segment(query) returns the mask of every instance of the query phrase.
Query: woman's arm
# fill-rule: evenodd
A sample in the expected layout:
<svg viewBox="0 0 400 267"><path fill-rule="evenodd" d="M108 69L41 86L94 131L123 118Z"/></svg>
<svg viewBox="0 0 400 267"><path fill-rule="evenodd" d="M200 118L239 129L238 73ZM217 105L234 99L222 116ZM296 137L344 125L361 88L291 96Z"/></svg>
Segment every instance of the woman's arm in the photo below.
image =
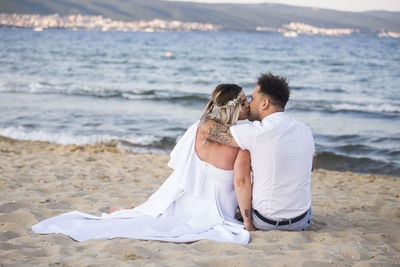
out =
<svg viewBox="0 0 400 267"><path fill-rule="evenodd" d="M251 160L249 151L245 150L239 150L239 151L234 164L234 185L239 207L242 217L243 217L245 229L249 231L254 231L255 229L252 223L252 187L250 174Z"/></svg>

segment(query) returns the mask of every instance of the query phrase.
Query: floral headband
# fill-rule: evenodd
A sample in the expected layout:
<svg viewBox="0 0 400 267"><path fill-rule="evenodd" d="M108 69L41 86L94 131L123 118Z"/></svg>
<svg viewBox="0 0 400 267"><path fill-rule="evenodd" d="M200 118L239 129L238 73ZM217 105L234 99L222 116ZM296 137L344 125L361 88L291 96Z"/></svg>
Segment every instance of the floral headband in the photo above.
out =
<svg viewBox="0 0 400 267"><path fill-rule="evenodd" d="M236 105L240 100L242 95L244 94L243 90L241 91L240 92L236 98L229 101L224 105L223 106L219 106L217 107L224 108L228 108L228 107Z"/></svg>

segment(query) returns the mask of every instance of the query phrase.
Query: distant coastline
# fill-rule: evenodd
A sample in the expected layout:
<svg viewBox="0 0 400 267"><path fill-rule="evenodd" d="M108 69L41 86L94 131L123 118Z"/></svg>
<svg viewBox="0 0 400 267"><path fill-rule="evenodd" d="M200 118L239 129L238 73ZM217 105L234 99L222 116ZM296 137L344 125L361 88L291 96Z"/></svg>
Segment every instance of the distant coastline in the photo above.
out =
<svg viewBox="0 0 400 267"><path fill-rule="evenodd" d="M220 29L220 26L208 23L186 22L176 21L178 20L168 21L159 19L155 19L148 21L141 20L139 21L127 21L113 20L109 18L105 18L101 15L95 16L75 14L64 16L57 14L46 15L32 14L8 14L2 13L0 16L0 26L7 27L11 27L32 28L37 31L48 29L60 28L78 30L117 31L150 32L177 31L181 31L185 32L190 31L214 31Z"/></svg>
<svg viewBox="0 0 400 267"><path fill-rule="evenodd" d="M145 20L131 21L114 20L110 18L105 18L101 15L95 16L76 14L62 16L58 14L43 15L35 14L14 14L0 13L0 27L21 28L31 28L36 31L41 31L45 29L61 29L84 30L107 31L153 32L172 32L209 31L223 31L224 27L210 23L186 22L175 20L164 20L158 18L146 21ZM254 31L262 32L279 33L286 37L296 37L300 35L313 36L313 35L326 36L346 36L355 35L360 33L359 29L347 28L324 28L298 22L292 22L288 24L284 24L277 28L257 26ZM400 38L400 33L382 30L376 35L379 37Z"/></svg>

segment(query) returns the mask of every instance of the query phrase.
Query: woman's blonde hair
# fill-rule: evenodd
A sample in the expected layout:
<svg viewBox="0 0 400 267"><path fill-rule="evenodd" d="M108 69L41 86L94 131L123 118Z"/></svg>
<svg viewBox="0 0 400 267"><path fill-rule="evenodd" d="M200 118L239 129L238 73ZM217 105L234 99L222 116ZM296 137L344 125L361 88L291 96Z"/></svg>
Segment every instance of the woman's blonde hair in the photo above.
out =
<svg viewBox="0 0 400 267"><path fill-rule="evenodd" d="M237 123L241 108L240 110L241 97L243 94L242 88L235 84L219 84L214 90L210 96L210 100L206 106L204 112L202 116L202 120L214 120L219 123L223 124L227 126L235 125Z"/></svg>

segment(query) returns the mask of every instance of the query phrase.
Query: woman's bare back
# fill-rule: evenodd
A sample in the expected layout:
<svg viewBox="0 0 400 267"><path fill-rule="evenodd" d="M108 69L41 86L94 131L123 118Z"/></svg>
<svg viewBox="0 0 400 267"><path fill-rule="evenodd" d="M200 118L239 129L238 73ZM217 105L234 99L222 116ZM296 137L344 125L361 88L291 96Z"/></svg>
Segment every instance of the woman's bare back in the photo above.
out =
<svg viewBox="0 0 400 267"><path fill-rule="evenodd" d="M198 130L197 130L195 146L197 155L201 160L206 162L220 169L229 170L233 170L235 160L239 149L223 145L215 142L211 142L207 140L206 135L202 134L204 132L200 129L204 126L201 123Z"/></svg>

